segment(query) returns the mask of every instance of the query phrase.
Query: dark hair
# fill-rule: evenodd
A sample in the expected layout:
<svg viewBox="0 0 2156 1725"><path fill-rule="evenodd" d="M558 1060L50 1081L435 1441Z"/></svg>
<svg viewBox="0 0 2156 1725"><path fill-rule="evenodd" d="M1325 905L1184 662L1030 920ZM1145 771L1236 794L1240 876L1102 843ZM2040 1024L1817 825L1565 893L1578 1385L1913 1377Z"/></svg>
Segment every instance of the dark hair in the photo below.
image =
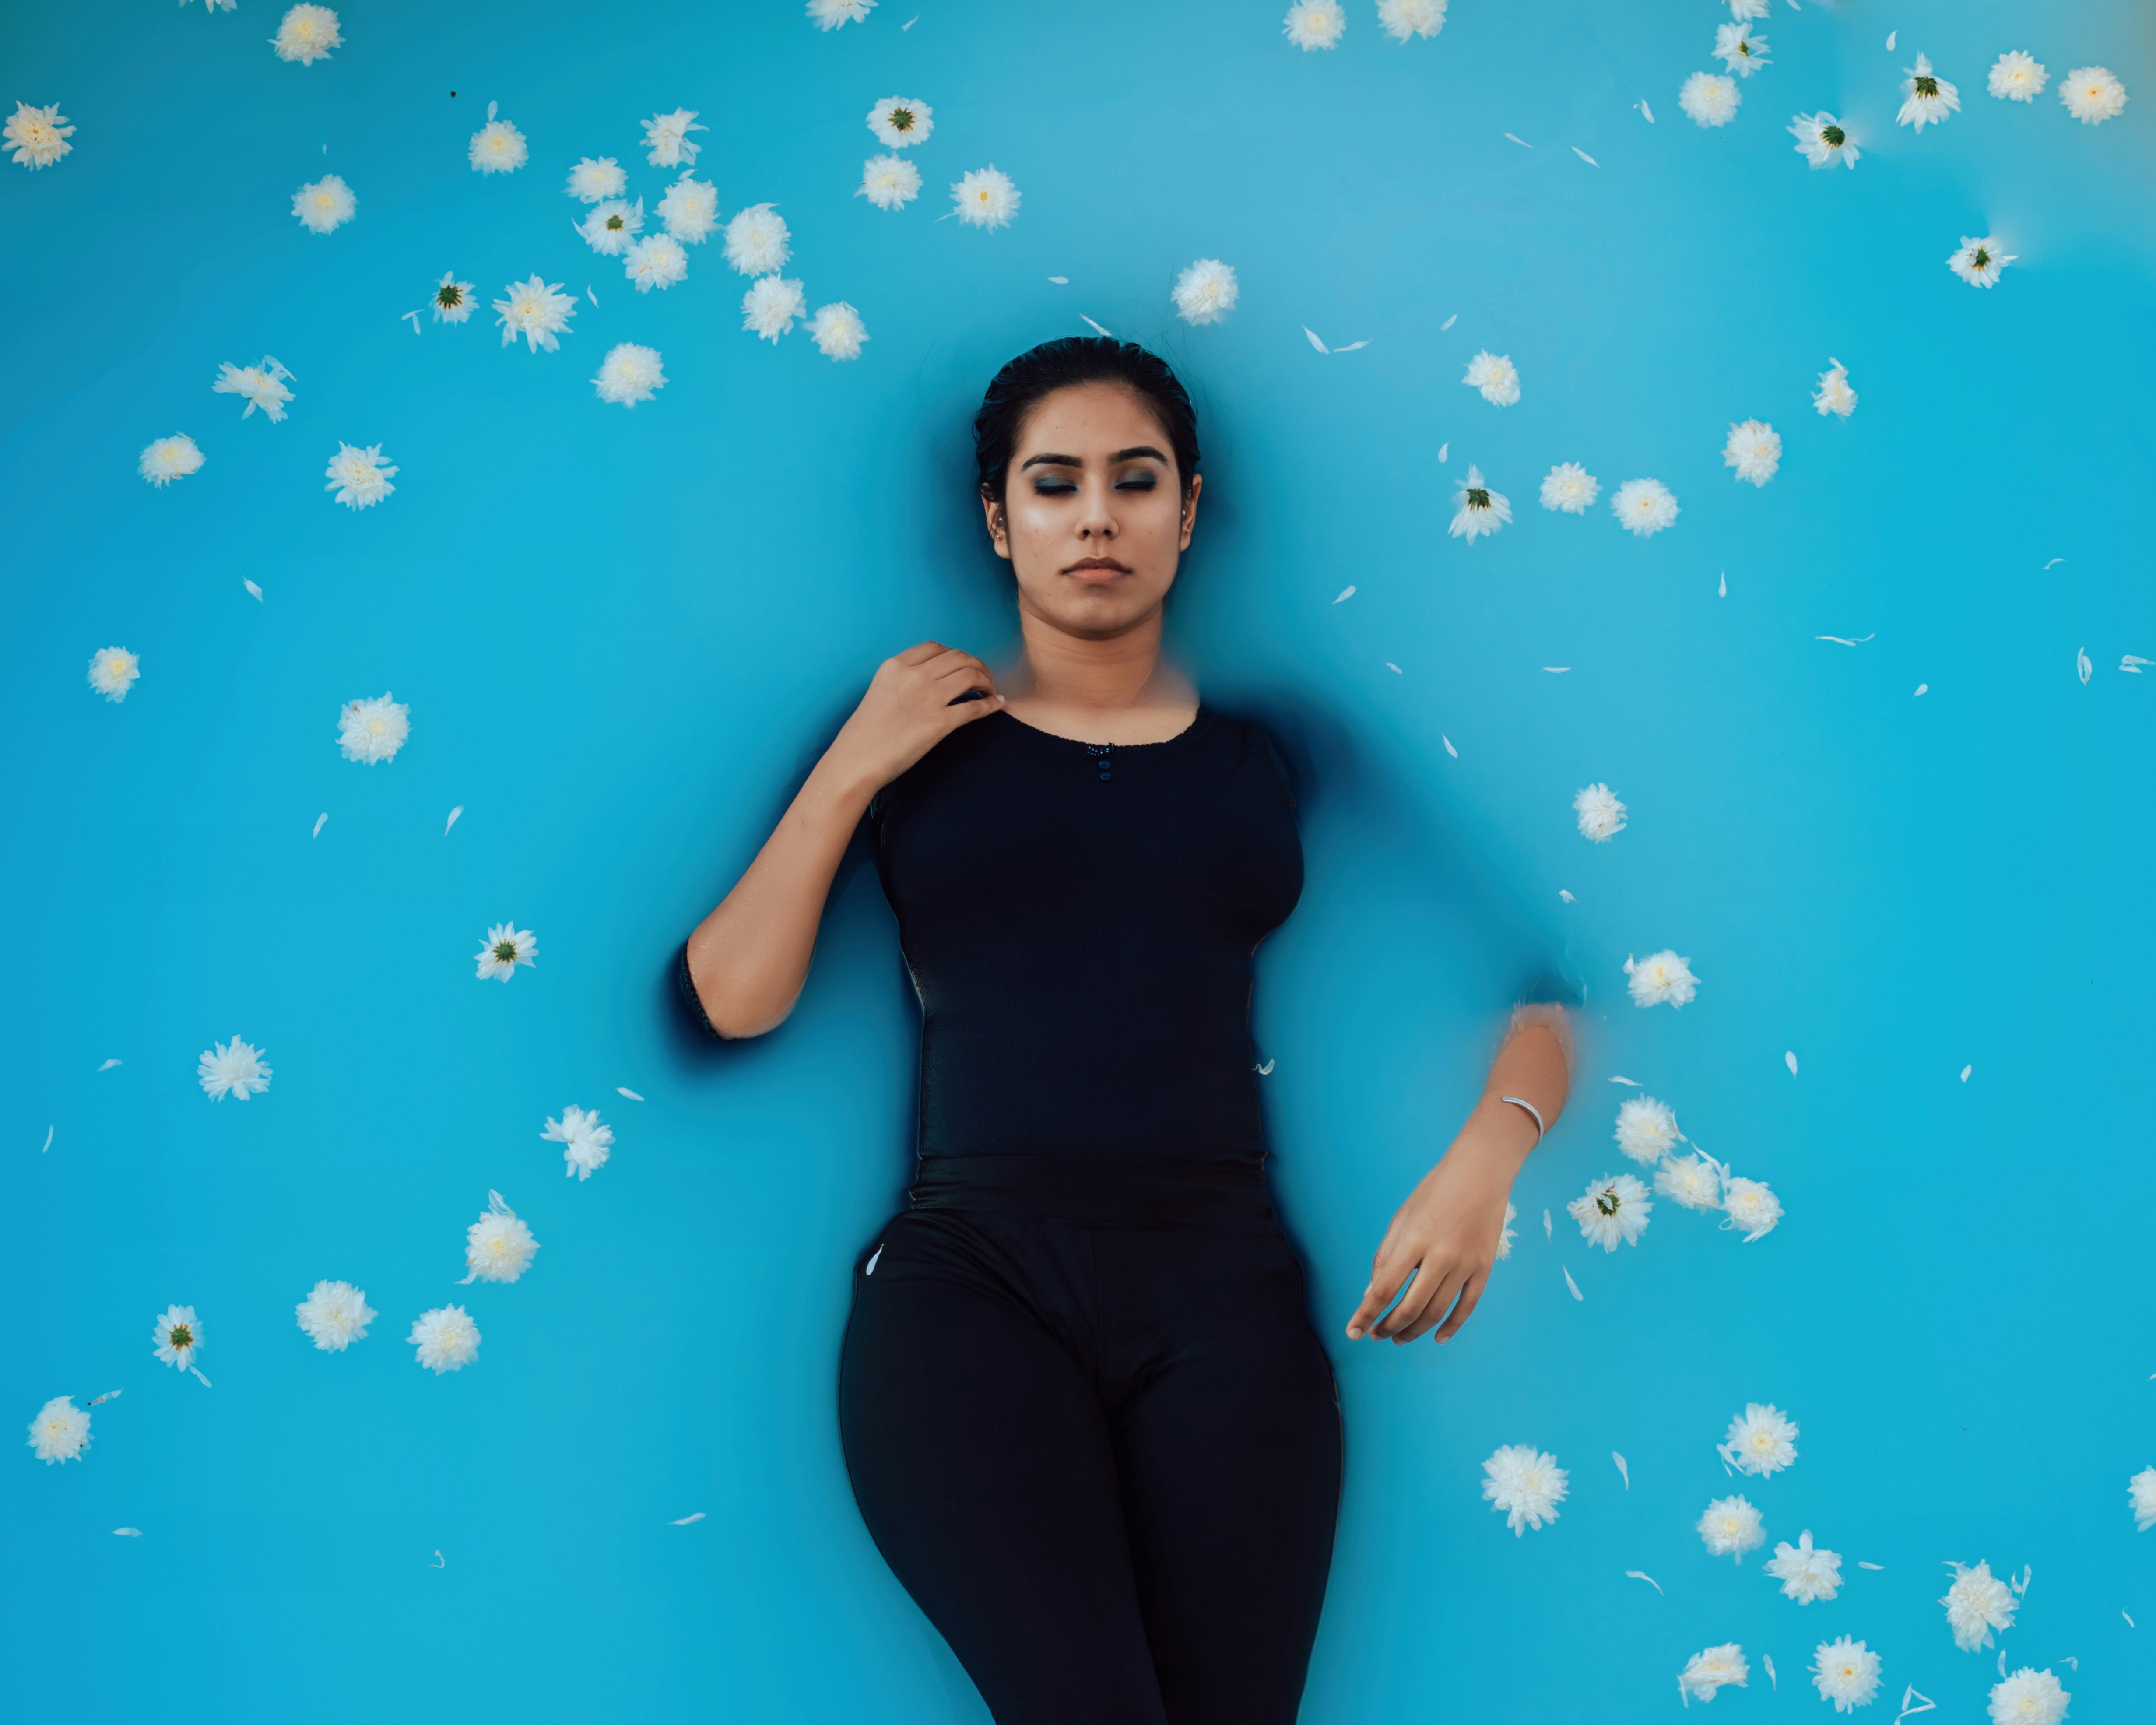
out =
<svg viewBox="0 0 2156 1725"><path fill-rule="evenodd" d="M974 421L974 442L980 481L984 494L999 501L1004 495L1007 472L1026 417L1040 401L1058 389L1097 382L1117 383L1136 393L1158 418L1170 443L1182 490L1188 493L1199 459L1195 412L1186 390L1165 361L1137 345L1104 337L1062 337L1034 347L1005 364L989 384Z"/></svg>

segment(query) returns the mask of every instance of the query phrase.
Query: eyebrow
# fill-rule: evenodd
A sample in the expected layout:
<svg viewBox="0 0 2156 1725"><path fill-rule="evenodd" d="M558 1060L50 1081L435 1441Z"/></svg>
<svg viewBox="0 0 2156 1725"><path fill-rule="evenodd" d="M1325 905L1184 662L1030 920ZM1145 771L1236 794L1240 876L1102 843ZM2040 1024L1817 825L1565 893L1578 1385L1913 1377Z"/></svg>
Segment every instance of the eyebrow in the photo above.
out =
<svg viewBox="0 0 2156 1725"><path fill-rule="evenodd" d="M1163 452L1151 445L1136 445L1114 452L1108 459L1111 465L1142 457L1150 457L1165 464L1168 459ZM1021 469L1044 465L1081 466L1084 465L1082 459L1075 456L1054 453L1043 453L1027 459L1021 465Z"/></svg>

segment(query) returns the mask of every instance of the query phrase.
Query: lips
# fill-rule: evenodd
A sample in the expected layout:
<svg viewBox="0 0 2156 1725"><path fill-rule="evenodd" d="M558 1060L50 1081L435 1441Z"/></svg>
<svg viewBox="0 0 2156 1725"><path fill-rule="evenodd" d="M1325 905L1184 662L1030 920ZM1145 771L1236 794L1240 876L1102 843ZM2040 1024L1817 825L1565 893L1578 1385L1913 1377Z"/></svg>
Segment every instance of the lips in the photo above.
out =
<svg viewBox="0 0 2156 1725"><path fill-rule="evenodd" d="M1063 572L1068 576L1092 577L1097 579L1117 574L1132 573L1128 567L1111 559L1101 558L1087 558L1069 566Z"/></svg>

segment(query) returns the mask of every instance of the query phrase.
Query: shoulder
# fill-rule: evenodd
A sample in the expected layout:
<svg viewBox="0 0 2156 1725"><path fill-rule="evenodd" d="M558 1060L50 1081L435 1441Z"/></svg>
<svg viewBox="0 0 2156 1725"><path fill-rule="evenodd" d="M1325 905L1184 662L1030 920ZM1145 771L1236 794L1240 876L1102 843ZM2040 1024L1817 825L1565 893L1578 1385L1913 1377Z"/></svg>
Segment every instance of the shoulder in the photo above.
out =
<svg viewBox="0 0 2156 1725"><path fill-rule="evenodd" d="M1207 740L1216 749L1233 757L1235 764L1265 774L1276 785L1291 809L1297 806L1295 776L1272 732L1260 720L1245 715L1202 708L1199 722L1208 726Z"/></svg>

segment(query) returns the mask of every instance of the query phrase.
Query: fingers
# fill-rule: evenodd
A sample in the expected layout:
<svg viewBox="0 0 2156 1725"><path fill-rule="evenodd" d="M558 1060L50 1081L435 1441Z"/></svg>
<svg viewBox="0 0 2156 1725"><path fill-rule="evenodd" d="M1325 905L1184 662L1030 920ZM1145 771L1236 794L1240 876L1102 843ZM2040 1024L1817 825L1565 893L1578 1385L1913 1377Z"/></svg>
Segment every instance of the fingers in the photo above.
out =
<svg viewBox="0 0 2156 1725"><path fill-rule="evenodd" d="M1349 1339L1358 1340L1371 1332L1379 1317L1392 1303L1412 1268L1412 1265L1390 1266L1382 1251L1373 1266L1373 1275L1358 1307L1348 1321L1347 1333Z"/></svg>
<svg viewBox="0 0 2156 1725"><path fill-rule="evenodd" d="M991 695L985 699L973 701L960 700L951 704L947 709L952 730L1003 709L1006 703L1004 696Z"/></svg>
<svg viewBox="0 0 2156 1725"><path fill-rule="evenodd" d="M1486 1286L1486 1273L1478 1273L1468 1280L1450 1316L1435 1334L1435 1340L1440 1344L1458 1331L1475 1308Z"/></svg>
<svg viewBox="0 0 2156 1725"><path fill-rule="evenodd" d="M891 662L906 667L920 665L948 650L941 644L932 639L921 642L894 655Z"/></svg>
<svg viewBox="0 0 2156 1725"><path fill-rule="evenodd" d="M1459 1273L1455 1268L1425 1261L1399 1303L1378 1327L1377 1334L1399 1343L1411 1340L1438 1322L1448 1310L1458 1290Z"/></svg>
<svg viewBox="0 0 2156 1725"><path fill-rule="evenodd" d="M950 649L944 654L927 662L921 669L921 674L934 681L942 682L955 678L964 678L978 684L993 684L992 675L984 663L973 655L957 649Z"/></svg>

